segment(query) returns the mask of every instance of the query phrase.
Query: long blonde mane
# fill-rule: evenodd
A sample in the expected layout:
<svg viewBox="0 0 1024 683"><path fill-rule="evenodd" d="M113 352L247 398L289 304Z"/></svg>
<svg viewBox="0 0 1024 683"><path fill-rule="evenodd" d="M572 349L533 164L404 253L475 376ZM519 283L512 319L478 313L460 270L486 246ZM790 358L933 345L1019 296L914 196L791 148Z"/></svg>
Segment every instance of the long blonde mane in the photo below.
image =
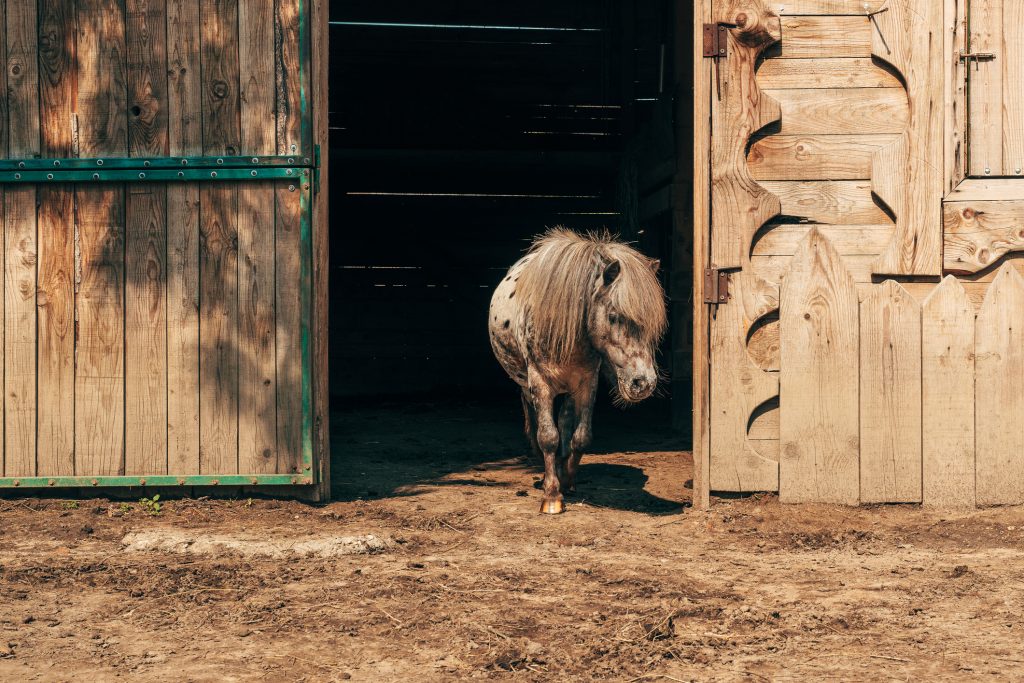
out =
<svg viewBox="0 0 1024 683"><path fill-rule="evenodd" d="M595 283L606 265L618 260L621 272L608 290L612 306L634 325L640 341L653 347L659 342L668 326L664 293L648 258L605 231L580 234L563 227L556 227L536 239L523 263L518 279L515 294L533 329L533 340L537 348L558 363L570 359L586 341L588 309L595 292Z"/></svg>

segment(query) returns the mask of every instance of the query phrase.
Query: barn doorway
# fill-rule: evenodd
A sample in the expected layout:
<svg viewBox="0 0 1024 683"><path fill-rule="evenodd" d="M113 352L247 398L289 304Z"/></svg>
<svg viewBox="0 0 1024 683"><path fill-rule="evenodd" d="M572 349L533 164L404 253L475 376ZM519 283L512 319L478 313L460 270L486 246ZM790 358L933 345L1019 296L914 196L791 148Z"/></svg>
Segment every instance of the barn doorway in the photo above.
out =
<svg viewBox="0 0 1024 683"><path fill-rule="evenodd" d="M690 210L691 12L688 4L671 0L530 0L514 3L395 0L352 0L331 4L330 47L331 385L334 495L340 498L381 496L479 464L525 455L517 390L492 357L486 333L487 306L494 286L537 234L557 224L581 230L608 227L660 260L672 323L659 360L667 377L659 396L623 413L602 392L595 422L595 450L688 450L691 401L690 365L692 256Z"/></svg>

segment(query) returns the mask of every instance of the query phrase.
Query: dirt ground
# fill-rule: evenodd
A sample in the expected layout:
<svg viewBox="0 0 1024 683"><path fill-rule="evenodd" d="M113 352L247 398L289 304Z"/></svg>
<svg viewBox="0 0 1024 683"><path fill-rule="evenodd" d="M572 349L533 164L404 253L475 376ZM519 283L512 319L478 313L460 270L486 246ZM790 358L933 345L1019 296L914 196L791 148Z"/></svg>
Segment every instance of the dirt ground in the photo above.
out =
<svg viewBox="0 0 1024 683"><path fill-rule="evenodd" d="M515 406L389 406L344 410L334 422L336 502L323 507L269 500L167 500L157 516L136 501L6 498L0 504L0 681L137 680L170 681L452 681L472 678L521 681L1011 680L1024 679L1024 508L934 512L907 505L848 509L823 506L783 507L771 496L717 501L709 514L688 509L691 459L673 435L627 413L596 425L597 454L584 459L578 496L560 518L539 516L538 470L526 461ZM347 537L372 537L384 546L372 554L301 556L287 548L343 547ZM148 551L122 548L127 535L179 539ZM182 534L193 535L197 544L179 543Z"/></svg>

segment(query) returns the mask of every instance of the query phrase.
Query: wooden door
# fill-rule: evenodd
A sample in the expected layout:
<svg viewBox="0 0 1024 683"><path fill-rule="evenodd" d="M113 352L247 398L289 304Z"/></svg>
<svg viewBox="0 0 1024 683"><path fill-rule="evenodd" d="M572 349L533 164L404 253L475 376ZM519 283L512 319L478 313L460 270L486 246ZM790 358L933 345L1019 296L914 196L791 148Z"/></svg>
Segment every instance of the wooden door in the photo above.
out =
<svg viewBox="0 0 1024 683"><path fill-rule="evenodd" d="M315 160L311 126L309 12L302 0L11 0L0 9L0 79L6 78L6 99L0 99L0 200L3 234L3 463L0 486L306 484L313 483L311 374L312 262L311 202Z"/></svg>

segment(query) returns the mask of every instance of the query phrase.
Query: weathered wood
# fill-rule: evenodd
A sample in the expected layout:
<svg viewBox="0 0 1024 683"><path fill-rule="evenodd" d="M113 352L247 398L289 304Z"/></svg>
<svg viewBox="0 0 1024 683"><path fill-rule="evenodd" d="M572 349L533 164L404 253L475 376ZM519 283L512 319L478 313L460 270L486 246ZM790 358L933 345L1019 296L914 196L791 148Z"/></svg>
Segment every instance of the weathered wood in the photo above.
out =
<svg viewBox="0 0 1024 683"><path fill-rule="evenodd" d="M841 134L898 134L904 130L908 119L908 105L906 93L902 88L888 88L766 89L762 92L778 102L781 112L780 134L790 135Z"/></svg>
<svg viewBox="0 0 1024 683"><path fill-rule="evenodd" d="M873 12L883 8L886 0L779 0L780 12L786 15L850 15L862 17L869 12Z"/></svg>
<svg viewBox="0 0 1024 683"><path fill-rule="evenodd" d="M972 201L1011 200L1024 201L1024 183L1014 178L966 178L946 197L946 202L968 202Z"/></svg>
<svg viewBox="0 0 1024 683"><path fill-rule="evenodd" d="M5 3L6 12L7 74L7 88L6 92L8 115L5 125L9 125L8 140L10 158L28 158L40 152L39 63L40 57L37 5L28 3Z"/></svg>
<svg viewBox="0 0 1024 683"><path fill-rule="evenodd" d="M125 473L129 475L167 474L168 398L167 241L167 188L162 186L134 186L129 189L127 196L125 327L125 431L126 453Z"/></svg>
<svg viewBox="0 0 1024 683"><path fill-rule="evenodd" d="M238 471L238 366L239 362L238 325L238 280L237 245L238 187L236 183L218 183L200 187L201 208L199 264L200 286L199 328L200 332L200 472L204 474L234 473Z"/></svg>
<svg viewBox="0 0 1024 683"><path fill-rule="evenodd" d="M276 291L277 324L276 328L277 424L278 472L301 472L302 424L302 341L300 332L302 316L300 282L300 231L301 227L300 192L296 184L278 183L276 189L276 267L279 281L295 282L294 286L278 287Z"/></svg>
<svg viewBox="0 0 1024 683"><path fill-rule="evenodd" d="M299 0L276 0L276 8L274 25L276 74L276 133L278 154L309 154L310 150L306 149L302 137L301 82L299 74L305 56L299 53Z"/></svg>
<svg viewBox="0 0 1024 683"><path fill-rule="evenodd" d="M991 266L1008 253L1024 251L1024 203L1018 200L1000 201L980 201L948 202L943 205L944 251L944 268L946 272L963 274L979 272Z"/></svg>
<svg viewBox="0 0 1024 683"><path fill-rule="evenodd" d="M168 69L166 40L167 36L167 2L163 0L125 0L127 24L126 30L127 42L128 127L129 155L134 157L151 156L164 156L168 154Z"/></svg>
<svg viewBox="0 0 1024 683"><path fill-rule="evenodd" d="M777 59L769 59L764 62L757 72L758 81L765 90L792 88L808 89L813 88L902 88L900 81L888 71L880 68L868 57L843 58L825 57L817 57L797 60Z"/></svg>
<svg viewBox="0 0 1024 683"><path fill-rule="evenodd" d="M75 300L75 317L78 329L74 357L74 435L76 471L93 475L124 475L125 389L124 363L125 223L125 191L119 186L83 186L76 189L77 236L80 264L80 283ZM69 421L70 416L62 415L61 420Z"/></svg>
<svg viewBox="0 0 1024 683"><path fill-rule="evenodd" d="M878 255L888 243L893 231L893 225L816 225L817 229L822 233L842 256L853 255ZM752 253L753 257L775 255L787 256L795 253L800 242L811 228L811 224L781 224L772 226L762 233L753 246Z"/></svg>
<svg viewBox="0 0 1024 683"><path fill-rule="evenodd" d="M236 155L244 153L241 146L238 45L238 0L214 0L203 5L200 15L201 25L203 146L205 155Z"/></svg>
<svg viewBox="0 0 1024 683"><path fill-rule="evenodd" d="M779 105L760 91L755 76L757 62L764 50L779 38L778 18L770 14L753 15L753 10L745 5L729 2L717 9L718 19L738 26L729 32L729 59L720 61L721 97L712 100L712 128L717 133L711 138L712 198L712 262L719 268L737 268L743 264L752 238L757 230L781 210L778 200L752 180L745 157L746 146L754 133L780 117Z"/></svg>
<svg viewBox="0 0 1024 683"><path fill-rule="evenodd" d="M177 475L200 473L200 445L199 404L200 399L199 254L200 189L196 183L170 183L167 188L167 348L168 472ZM172 146L189 144L186 138L172 134ZM188 129L177 129L180 134Z"/></svg>
<svg viewBox="0 0 1024 683"><path fill-rule="evenodd" d="M774 135L757 140L751 147L747 159L749 169L752 176L758 182L777 180L793 181L800 180L863 180L871 178L872 159L879 149L892 142L895 136L887 135L817 135L795 136Z"/></svg>
<svg viewBox="0 0 1024 683"><path fill-rule="evenodd" d="M322 503L331 500L330 408L329 404L330 386L328 366L329 352L329 194L322 191L315 195L312 204L313 238L313 290L312 335L313 417L314 473L317 477L317 497ZM311 82L314 143L326 151L329 147L328 93L329 81L329 2L325 0L313 0L311 7L312 46L310 78ZM320 161L320 181L322 187L329 187L329 154L323 154ZM687 22L691 19L680 10L676 19L681 36L686 30L680 22ZM683 60L677 60L677 74L685 74L689 66ZM686 55L690 49L681 42L676 48L678 54Z"/></svg>
<svg viewBox="0 0 1024 683"><path fill-rule="evenodd" d="M783 215L800 219L810 223L864 225L887 225L892 229L892 220L872 198L870 181L830 181L813 180L809 181L760 181L763 187L779 197Z"/></svg>
<svg viewBox="0 0 1024 683"><path fill-rule="evenodd" d="M9 154L9 133L10 125L8 113L7 77L8 63L6 16L6 2L0 5L0 94L4 95L0 99L0 158L7 158Z"/></svg>
<svg viewBox="0 0 1024 683"><path fill-rule="evenodd" d="M970 174L975 175L999 175L1004 167L1003 160L1003 83L1005 55L1003 51L1003 0L970 0L970 29L969 44L972 51L996 54L996 60L981 60L971 64L968 74L970 79L969 95L970 145L969 154Z"/></svg>
<svg viewBox="0 0 1024 683"><path fill-rule="evenodd" d="M871 25L866 15L856 16L791 16L787 14L781 17L782 34L785 38L779 44L779 51L776 57L801 59L824 57L871 57Z"/></svg>
<svg viewBox="0 0 1024 683"><path fill-rule="evenodd" d="M892 65L904 78L910 103L910 117L905 131L895 142L879 151L872 161L872 186L875 194L894 212L897 230L892 241L877 263L875 273L882 275L938 275L942 269L941 210L944 142L936 133L943 125L944 68L942 62L944 40L943 4L934 0L892 0L887 11L876 16L878 28L873 34L873 54Z"/></svg>
<svg viewBox="0 0 1024 683"><path fill-rule="evenodd" d="M967 172L968 156L967 142L968 126L967 85L968 75L966 62L960 59L960 54L968 52L967 37L967 0L944 0L945 35L943 61L945 65L944 126L945 136L943 194L948 195L964 178Z"/></svg>
<svg viewBox="0 0 1024 683"><path fill-rule="evenodd" d="M716 491L778 491L779 463L758 453L748 439L747 426L756 408L779 395L779 382L777 374L763 371L752 362L746 347L747 332L753 321L747 319L742 302L755 277L750 271L741 271L732 277L730 291L735 301L719 308L711 326L711 384L716 398L711 411L711 428L710 487Z"/></svg>
<svg viewBox="0 0 1024 683"><path fill-rule="evenodd" d="M896 282L888 279L860 304L860 501L866 503L920 502L922 494L921 373L921 309L915 300Z"/></svg>
<svg viewBox="0 0 1024 683"><path fill-rule="evenodd" d="M170 155L200 155L203 150L202 119L202 82L201 78L199 0L167 0L168 100L168 131Z"/></svg>
<svg viewBox="0 0 1024 683"><path fill-rule="evenodd" d="M5 476L28 476L36 473L37 417L36 369L37 336L37 231L36 190L29 187L6 187L4 191L4 337L4 374ZM39 288L43 299L38 309L41 316L48 311L44 286ZM51 215L48 207L39 214L45 220ZM48 368L39 366L41 383ZM42 263L38 271L45 276L49 271ZM40 330L47 331L45 318ZM40 421L40 430L47 424ZM70 447L65 451L70 456Z"/></svg>
<svg viewBox="0 0 1024 683"><path fill-rule="evenodd" d="M1001 26L1003 31L1002 44L997 60L1003 70L1002 79L1003 86L1002 107L1002 140L1003 152L1002 175L1021 176L1024 171L1024 89L1020 86L1024 78L1024 3L1010 1L1004 2Z"/></svg>
<svg viewBox="0 0 1024 683"><path fill-rule="evenodd" d="M77 57L77 103L79 142L78 155L84 157L127 156L128 140L125 19L121 0L77 0L77 26L78 32Z"/></svg>
<svg viewBox="0 0 1024 683"><path fill-rule="evenodd" d="M76 108L75 77L75 50L76 20L73 4L60 0L40 0L39 5L39 30L38 55L40 107L38 111L42 154L47 157L68 157L77 156L77 151L73 147L73 116Z"/></svg>
<svg viewBox="0 0 1024 683"><path fill-rule="evenodd" d="M780 311L781 331L780 500L787 502L824 502L855 504L859 501L858 338L858 308L856 287L843 266L841 258L818 230L812 229L793 258L791 269L783 282Z"/></svg>
<svg viewBox="0 0 1024 683"><path fill-rule="evenodd" d="M784 281L790 266L791 257L784 255L765 255L763 256L752 256L750 262L752 267L760 278L772 285L777 285ZM851 254L844 256L840 255L843 262L844 268L852 280L857 283L872 283L872 265L877 259L877 254Z"/></svg>
<svg viewBox="0 0 1024 683"><path fill-rule="evenodd" d="M1024 280L1012 265L1005 263L988 291L977 317L975 337L976 359L975 384L977 388L975 410L976 440L976 497L979 505L1024 503L1024 344L1021 337L1024 332Z"/></svg>
<svg viewBox="0 0 1024 683"><path fill-rule="evenodd" d="M925 301L922 308L921 394L922 398L922 462L923 500L924 505L940 507L975 506L975 312L964 288L956 278L948 275Z"/></svg>

